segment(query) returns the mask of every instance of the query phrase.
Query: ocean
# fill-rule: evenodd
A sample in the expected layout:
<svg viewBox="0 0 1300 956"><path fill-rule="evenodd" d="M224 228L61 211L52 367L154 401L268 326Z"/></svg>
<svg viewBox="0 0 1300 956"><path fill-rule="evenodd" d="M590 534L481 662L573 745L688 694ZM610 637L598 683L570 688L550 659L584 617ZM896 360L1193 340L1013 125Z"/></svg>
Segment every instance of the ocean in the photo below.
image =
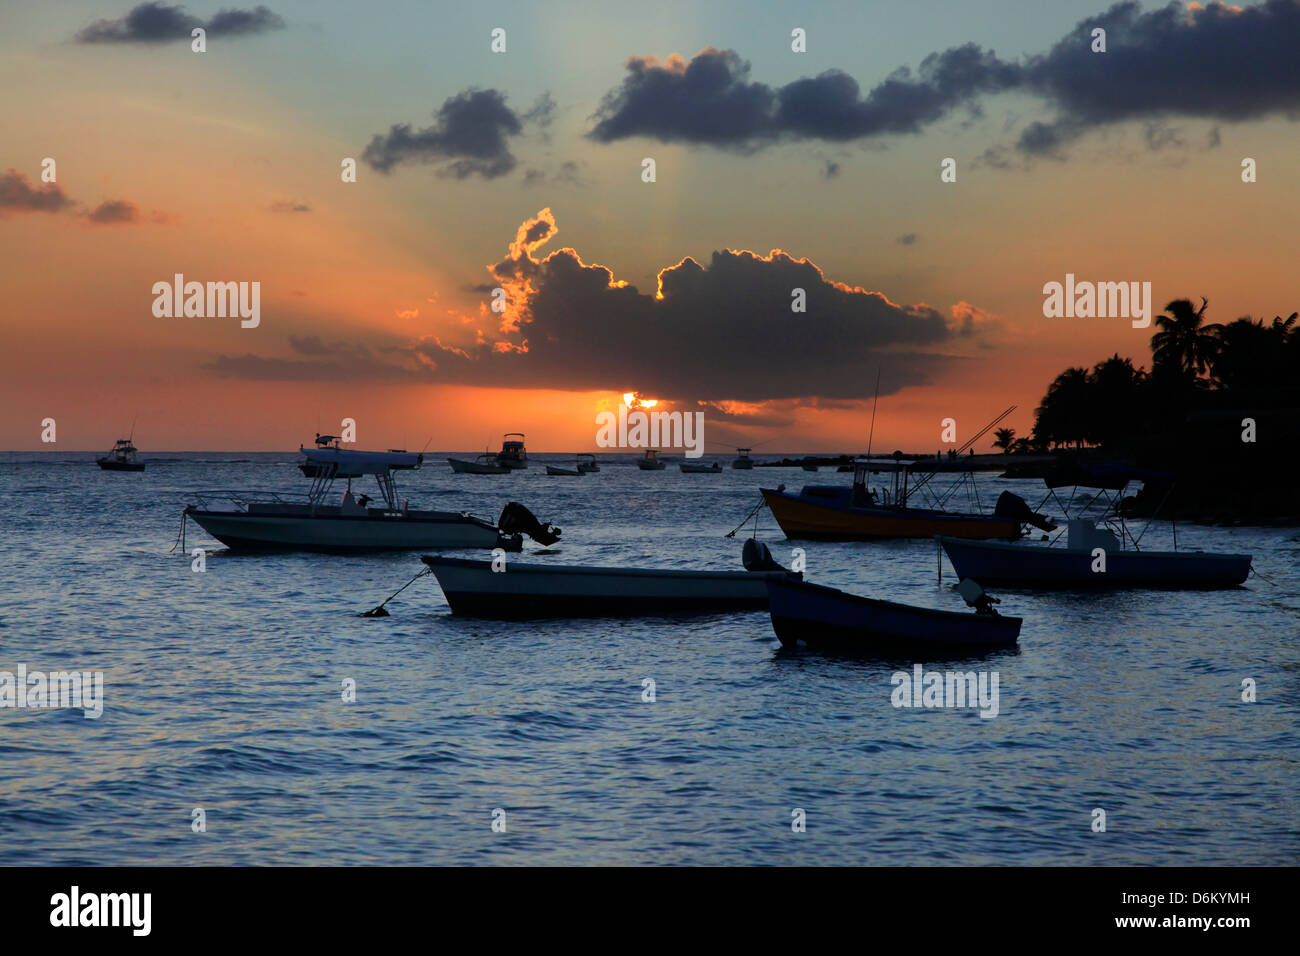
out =
<svg viewBox="0 0 1300 956"><path fill-rule="evenodd" d="M88 720L79 709L0 708L0 864L611 865L1293 865L1300 856L1300 643L1300 529L1178 526L1179 547L1253 553L1258 572L1243 589L1218 592L1036 593L997 589L1001 612L1025 618L1018 650L925 663L926 670L997 673L998 715L984 719L975 708L895 708L893 675L914 664L780 648L765 611L689 617L498 622L452 616L433 577L420 578L388 605L391 618L358 618L423 569L417 553L231 555L191 522L187 545L208 548L204 573L172 547L189 492L212 488L305 491L295 452L148 454L145 474L101 473L89 451L0 454L0 670L103 672L102 717ZM438 454L396 479L411 504L495 517L510 499L564 528L561 542L542 555L532 543L510 560L738 570L745 532L725 538L758 501L758 486L849 483L850 475L772 467L701 475L638 471L631 454L602 456L602 472L578 478L546 477L544 461L571 465L571 456L535 455L531 469L503 476L455 475ZM946 559L940 586L935 542L788 543L764 511L757 532L784 565L803 547L810 581L931 608L962 609ZM978 476L984 508L1005 488L1038 505L1040 485ZM1141 545L1169 546L1171 526L1154 522ZM1244 680L1252 680L1257 700L1242 701Z"/></svg>

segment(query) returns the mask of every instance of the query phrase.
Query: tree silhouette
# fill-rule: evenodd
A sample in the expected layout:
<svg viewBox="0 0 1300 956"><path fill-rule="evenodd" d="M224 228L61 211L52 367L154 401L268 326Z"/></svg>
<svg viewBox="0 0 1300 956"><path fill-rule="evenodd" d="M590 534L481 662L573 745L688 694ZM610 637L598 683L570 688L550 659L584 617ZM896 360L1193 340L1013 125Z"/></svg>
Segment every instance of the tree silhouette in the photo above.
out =
<svg viewBox="0 0 1300 956"><path fill-rule="evenodd" d="M999 428L994 431L995 440L993 443L993 448L1001 448L1004 454L1009 452L1015 436L1015 429L1008 427L1003 428Z"/></svg>
<svg viewBox="0 0 1300 956"><path fill-rule="evenodd" d="M1203 296L1201 308L1195 309L1189 299L1172 300L1165 308L1165 313L1154 319L1158 330L1151 339L1154 369L1159 372L1175 369L1185 381L1195 382L1211 365L1219 347L1220 325L1204 325L1204 315L1208 302Z"/></svg>

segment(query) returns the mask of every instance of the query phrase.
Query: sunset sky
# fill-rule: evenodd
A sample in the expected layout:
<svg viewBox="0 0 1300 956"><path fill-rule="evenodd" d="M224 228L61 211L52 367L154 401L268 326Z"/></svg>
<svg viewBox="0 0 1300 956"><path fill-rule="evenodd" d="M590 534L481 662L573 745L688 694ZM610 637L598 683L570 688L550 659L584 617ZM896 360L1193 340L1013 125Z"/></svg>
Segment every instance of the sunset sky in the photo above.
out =
<svg viewBox="0 0 1300 956"><path fill-rule="evenodd" d="M178 6L14 0L0 5L0 449L41 450L41 419L57 420L58 449L104 449L135 421L141 450L287 450L354 417L361 448L497 449L503 431L526 431L530 451L594 451L595 415L630 390L705 414L707 451L860 451L865 446L877 369L882 371L875 449L938 450L941 419L956 418L960 443L1009 404L1020 435L1055 373L1118 353L1148 365L1150 333L1124 318L1044 318L1043 285L1054 280L1150 281L1157 314L1170 299L1208 297L1210 322L1297 310L1296 222L1300 220L1300 69L1300 0L1243 5L1064 2L863 2L447 3L200 0ZM155 317L153 285L179 273L188 280L261 282L261 325L244 329L237 318ZM940 182L943 158L957 159L957 182ZM206 53L191 52L193 26L206 28ZM791 312L792 288L806 289L807 312ZM1242 182L1242 158L1256 160L1258 182ZM1106 28L1107 52L1091 51L1093 28ZM507 291L506 313L489 310L496 287ZM792 52L792 29L806 30L806 53ZM41 182L44 157L56 160L56 182ZM356 159L356 182L341 181L343 159ZM642 159L655 159L656 182L642 182ZM496 27L505 29L505 53L490 49Z"/></svg>

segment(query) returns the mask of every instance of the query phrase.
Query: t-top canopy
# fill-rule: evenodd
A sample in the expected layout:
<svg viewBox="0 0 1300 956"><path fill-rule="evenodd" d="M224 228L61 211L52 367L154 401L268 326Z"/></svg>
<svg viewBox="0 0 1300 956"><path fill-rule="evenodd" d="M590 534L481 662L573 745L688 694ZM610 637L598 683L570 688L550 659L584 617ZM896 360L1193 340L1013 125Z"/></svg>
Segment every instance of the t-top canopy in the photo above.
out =
<svg viewBox="0 0 1300 956"><path fill-rule="evenodd" d="M422 463L423 455L415 453L373 452L346 450L332 447L315 449L299 448L307 460L324 465L336 465L335 477L354 477L370 474L385 474L392 470L415 469Z"/></svg>

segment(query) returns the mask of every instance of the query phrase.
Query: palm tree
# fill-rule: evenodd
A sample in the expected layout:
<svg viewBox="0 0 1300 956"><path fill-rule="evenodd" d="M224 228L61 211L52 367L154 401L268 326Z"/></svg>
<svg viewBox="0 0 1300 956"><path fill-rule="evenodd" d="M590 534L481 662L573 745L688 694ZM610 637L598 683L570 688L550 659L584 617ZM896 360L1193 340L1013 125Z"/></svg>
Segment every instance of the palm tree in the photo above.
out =
<svg viewBox="0 0 1300 956"><path fill-rule="evenodd" d="M1155 324L1160 330L1152 336L1153 363L1156 368L1178 370L1183 378L1195 382L1212 363L1218 347L1222 325L1204 325L1204 314L1209 301L1203 297L1201 308L1194 309L1190 300L1182 299L1170 302L1165 308L1166 313L1155 318Z"/></svg>
<svg viewBox="0 0 1300 956"><path fill-rule="evenodd" d="M1009 453L1015 436L1015 429L1008 427L996 429L994 432L995 440L992 447L1003 449L1004 454Z"/></svg>

